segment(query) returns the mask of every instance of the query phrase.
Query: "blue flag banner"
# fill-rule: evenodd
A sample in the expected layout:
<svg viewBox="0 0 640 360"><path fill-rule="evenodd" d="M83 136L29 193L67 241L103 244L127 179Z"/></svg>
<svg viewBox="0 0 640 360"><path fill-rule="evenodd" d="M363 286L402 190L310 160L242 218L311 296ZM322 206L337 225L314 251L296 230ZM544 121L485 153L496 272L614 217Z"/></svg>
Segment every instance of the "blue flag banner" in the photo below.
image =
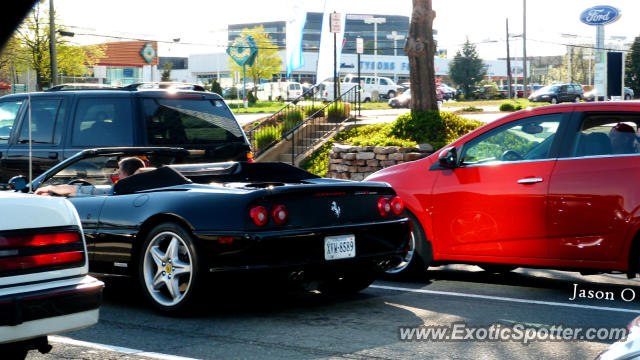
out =
<svg viewBox="0 0 640 360"><path fill-rule="evenodd" d="M287 78L295 70L304 66L304 61L302 47L303 32L306 21L306 12L303 0L288 0L288 7L289 13L286 28L286 52Z"/></svg>
<svg viewBox="0 0 640 360"><path fill-rule="evenodd" d="M322 22L321 38L318 59L316 78L316 83L320 83L324 81L333 81L333 73L334 59L333 48L334 34L330 32L330 14L337 3L335 0L326 0ZM342 47L344 36L346 18L346 14L342 14L340 32L336 34L337 52L336 50L337 64L337 71L339 74L340 68Z"/></svg>

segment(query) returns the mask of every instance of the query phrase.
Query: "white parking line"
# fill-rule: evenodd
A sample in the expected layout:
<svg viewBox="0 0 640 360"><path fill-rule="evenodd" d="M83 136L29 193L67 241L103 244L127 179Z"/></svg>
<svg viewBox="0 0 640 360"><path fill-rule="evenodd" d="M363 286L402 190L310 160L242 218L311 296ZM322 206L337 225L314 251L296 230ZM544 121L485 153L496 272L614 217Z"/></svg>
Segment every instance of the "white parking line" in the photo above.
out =
<svg viewBox="0 0 640 360"><path fill-rule="evenodd" d="M440 295L471 298L490 300L504 301L517 303L536 304L541 305L556 306L585 309L609 311L639 314L640 310L598 306L575 304L559 302L553 302L523 299L496 296L492 296L473 294L469 294L453 292L406 288L380 285L369 285L372 288L382 289L396 291L420 293L436 295Z"/></svg>
<svg viewBox="0 0 640 360"><path fill-rule="evenodd" d="M70 338L58 336L48 336L49 342L85 347L99 350L103 350L127 354L146 357L161 360L200 360L198 359L184 357L151 352L116 346L107 345L95 343L76 340Z"/></svg>

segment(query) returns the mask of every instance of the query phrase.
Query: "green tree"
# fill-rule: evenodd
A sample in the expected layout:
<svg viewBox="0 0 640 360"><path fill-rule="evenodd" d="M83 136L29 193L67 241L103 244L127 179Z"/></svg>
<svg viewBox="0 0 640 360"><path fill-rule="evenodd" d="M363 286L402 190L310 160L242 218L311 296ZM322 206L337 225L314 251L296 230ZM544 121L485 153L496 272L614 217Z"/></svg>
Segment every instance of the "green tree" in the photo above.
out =
<svg viewBox="0 0 640 360"><path fill-rule="evenodd" d="M171 70L173 65L174 64L170 62L163 64L163 71L161 75L161 81L165 82L170 81L171 81Z"/></svg>
<svg viewBox="0 0 640 360"><path fill-rule="evenodd" d="M47 87L51 79L49 46L50 40L47 12L41 9L41 3L37 2L32 11L25 19L23 23L16 31L14 37L21 55L20 61L36 72L36 81L39 89ZM95 45L82 47L69 44L63 37L57 36L56 39L58 70L59 74L79 76L87 73L87 65L95 65L100 58L104 57L105 51L104 46ZM3 53L2 56L11 56L11 53ZM58 27L60 31L65 29Z"/></svg>
<svg viewBox="0 0 640 360"><path fill-rule="evenodd" d="M625 73L625 85L633 90L636 95L640 94L640 37L636 37L633 43L630 48L630 53L626 56Z"/></svg>
<svg viewBox="0 0 640 360"><path fill-rule="evenodd" d="M247 78L252 79L254 84L259 84L259 79L271 79L273 75L279 73L282 69L283 62L278 50L277 45L273 44L270 35L265 32L262 24L251 29L246 28L241 31L241 37L252 36L258 48L258 52L255 60L252 66L246 66L246 74ZM243 73L243 69L230 56L228 59L228 67L231 72L236 72Z"/></svg>
<svg viewBox="0 0 640 360"><path fill-rule="evenodd" d="M589 84L589 61L586 57L594 51L588 48L590 44L585 44L583 45L571 47L571 75L569 79L569 83ZM567 82L568 62L568 56L566 55L562 57L562 64L552 67L549 71L545 82ZM595 62L591 61L591 75L593 80Z"/></svg>
<svg viewBox="0 0 640 360"><path fill-rule="evenodd" d="M213 79L211 80L210 91L216 93L220 95L223 93L222 88L220 84L216 79Z"/></svg>
<svg viewBox="0 0 640 360"><path fill-rule="evenodd" d="M480 59L475 46L467 39L461 51L458 50L453 60L449 65L449 76L454 83L462 87L465 96L469 96L470 93L475 84L482 80L486 74L486 69L482 59Z"/></svg>

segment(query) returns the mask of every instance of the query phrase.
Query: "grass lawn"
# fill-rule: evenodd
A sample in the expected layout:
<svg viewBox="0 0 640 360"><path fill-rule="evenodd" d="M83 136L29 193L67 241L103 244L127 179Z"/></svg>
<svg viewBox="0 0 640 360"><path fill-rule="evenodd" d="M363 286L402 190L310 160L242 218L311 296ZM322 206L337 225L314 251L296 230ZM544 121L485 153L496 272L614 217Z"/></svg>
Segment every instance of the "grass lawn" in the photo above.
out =
<svg viewBox="0 0 640 360"><path fill-rule="evenodd" d="M284 107L286 103L282 102L258 101L253 105L249 105L248 109L244 109L242 102L233 102L226 100L229 106L233 113L274 113Z"/></svg>
<svg viewBox="0 0 640 360"><path fill-rule="evenodd" d="M481 100L459 101L449 101L442 104L443 109L449 108L468 107L494 106L499 107L503 103L507 102L511 102L515 104L521 104L525 107L534 107L546 105L549 105L549 103L537 103L531 102L527 99L515 99Z"/></svg>

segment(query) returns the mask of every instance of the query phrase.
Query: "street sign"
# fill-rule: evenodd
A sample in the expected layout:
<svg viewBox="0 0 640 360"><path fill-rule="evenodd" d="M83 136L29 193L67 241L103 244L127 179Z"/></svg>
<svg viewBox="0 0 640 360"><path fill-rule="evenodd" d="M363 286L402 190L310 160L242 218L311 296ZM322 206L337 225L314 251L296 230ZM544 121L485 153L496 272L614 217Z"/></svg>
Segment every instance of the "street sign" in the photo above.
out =
<svg viewBox="0 0 640 360"><path fill-rule="evenodd" d="M359 54L363 54L364 52L363 38L359 37L357 38L356 39L356 53Z"/></svg>
<svg viewBox="0 0 640 360"><path fill-rule="evenodd" d="M147 42L140 51L140 53L144 60L149 64L153 62L157 55L157 51L156 50L151 42Z"/></svg>
<svg viewBox="0 0 640 360"><path fill-rule="evenodd" d="M255 41L251 35L246 37L239 37L234 40L230 47L227 48L227 52L230 57L240 66L246 65L248 66L252 66L258 51Z"/></svg>
<svg viewBox="0 0 640 360"><path fill-rule="evenodd" d="M340 33L341 31L341 27L342 23L341 22L341 18L342 14L334 12L330 14L330 32L333 33Z"/></svg>

